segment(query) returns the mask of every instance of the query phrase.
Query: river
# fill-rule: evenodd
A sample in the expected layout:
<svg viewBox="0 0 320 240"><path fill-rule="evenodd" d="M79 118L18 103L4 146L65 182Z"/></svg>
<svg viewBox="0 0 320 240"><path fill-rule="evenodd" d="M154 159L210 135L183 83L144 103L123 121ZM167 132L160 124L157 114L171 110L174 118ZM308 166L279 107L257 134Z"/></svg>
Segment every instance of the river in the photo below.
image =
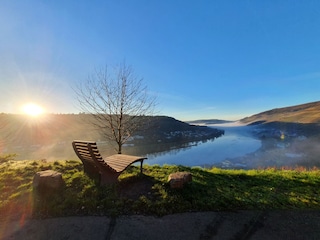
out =
<svg viewBox="0 0 320 240"><path fill-rule="evenodd" d="M252 133L252 127L248 126L243 126L228 124L223 124L219 125L211 125L210 127L218 128L225 130L225 134L218 138L204 142L191 143L187 148L174 149L160 154L148 154L146 164L152 165L157 164L162 165L166 164L173 165L196 166L205 167L209 167L222 162L227 159L232 158L240 157L258 150L261 146L261 141L253 137Z"/></svg>

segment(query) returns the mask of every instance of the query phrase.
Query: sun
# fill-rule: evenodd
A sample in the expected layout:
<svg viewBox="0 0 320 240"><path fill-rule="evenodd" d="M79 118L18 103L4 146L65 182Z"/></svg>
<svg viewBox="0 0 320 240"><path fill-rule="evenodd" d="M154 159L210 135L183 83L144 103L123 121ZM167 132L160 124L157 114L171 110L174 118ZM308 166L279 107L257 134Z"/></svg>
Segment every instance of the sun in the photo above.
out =
<svg viewBox="0 0 320 240"><path fill-rule="evenodd" d="M35 117L36 117L44 113L44 109L40 106L37 104L32 103L28 103L28 104L23 105L22 109L24 113L30 116Z"/></svg>

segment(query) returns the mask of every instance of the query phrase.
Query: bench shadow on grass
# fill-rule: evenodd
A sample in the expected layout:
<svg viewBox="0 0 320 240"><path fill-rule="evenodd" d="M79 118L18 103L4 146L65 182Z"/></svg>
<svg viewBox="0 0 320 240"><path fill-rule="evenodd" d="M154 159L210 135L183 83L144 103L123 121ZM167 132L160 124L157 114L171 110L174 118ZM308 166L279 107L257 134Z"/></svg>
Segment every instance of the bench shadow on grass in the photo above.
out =
<svg viewBox="0 0 320 240"><path fill-rule="evenodd" d="M147 196L152 194L152 187L159 182L152 177L148 175L141 173L143 174L137 174L120 179L122 180L116 185L117 193L120 199L121 198L127 198L133 200L137 200L141 196Z"/></svg>

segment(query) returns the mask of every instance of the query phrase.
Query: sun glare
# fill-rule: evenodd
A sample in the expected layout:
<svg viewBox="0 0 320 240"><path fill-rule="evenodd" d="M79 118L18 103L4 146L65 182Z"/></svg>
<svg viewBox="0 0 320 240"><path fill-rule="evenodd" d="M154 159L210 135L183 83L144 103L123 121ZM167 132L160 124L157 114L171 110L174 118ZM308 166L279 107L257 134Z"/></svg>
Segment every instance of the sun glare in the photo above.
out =
<svg viewBox="0 0 320 240"><path fill-rule="evenodd" d="M29 104L25 104L22 108L24 113L30 116L36 117L37 116L41 115L44 111L42 107L36 104L32 103L27 103Z"/></svg>

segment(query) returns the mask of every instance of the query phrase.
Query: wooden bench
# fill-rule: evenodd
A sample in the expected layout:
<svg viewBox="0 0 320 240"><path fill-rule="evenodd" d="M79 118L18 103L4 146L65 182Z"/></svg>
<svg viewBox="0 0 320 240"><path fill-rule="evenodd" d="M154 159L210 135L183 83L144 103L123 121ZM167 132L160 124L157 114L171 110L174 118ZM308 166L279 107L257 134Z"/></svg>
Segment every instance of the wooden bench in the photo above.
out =
<svg viewBox="0 0 320 240"><path fill-rule="evenodd" d="M143 161L148 158L144 157L120 154L117 154L103 158L100 154L96 142L90 141L73 141L72 144L75 152L79 158L83 162L84 168L84 172L90 177L96 180L101 185L113 183L117 182L119 176L127 167L136 162L140 162L140 173L142 173L142 169Z"/></svg>

